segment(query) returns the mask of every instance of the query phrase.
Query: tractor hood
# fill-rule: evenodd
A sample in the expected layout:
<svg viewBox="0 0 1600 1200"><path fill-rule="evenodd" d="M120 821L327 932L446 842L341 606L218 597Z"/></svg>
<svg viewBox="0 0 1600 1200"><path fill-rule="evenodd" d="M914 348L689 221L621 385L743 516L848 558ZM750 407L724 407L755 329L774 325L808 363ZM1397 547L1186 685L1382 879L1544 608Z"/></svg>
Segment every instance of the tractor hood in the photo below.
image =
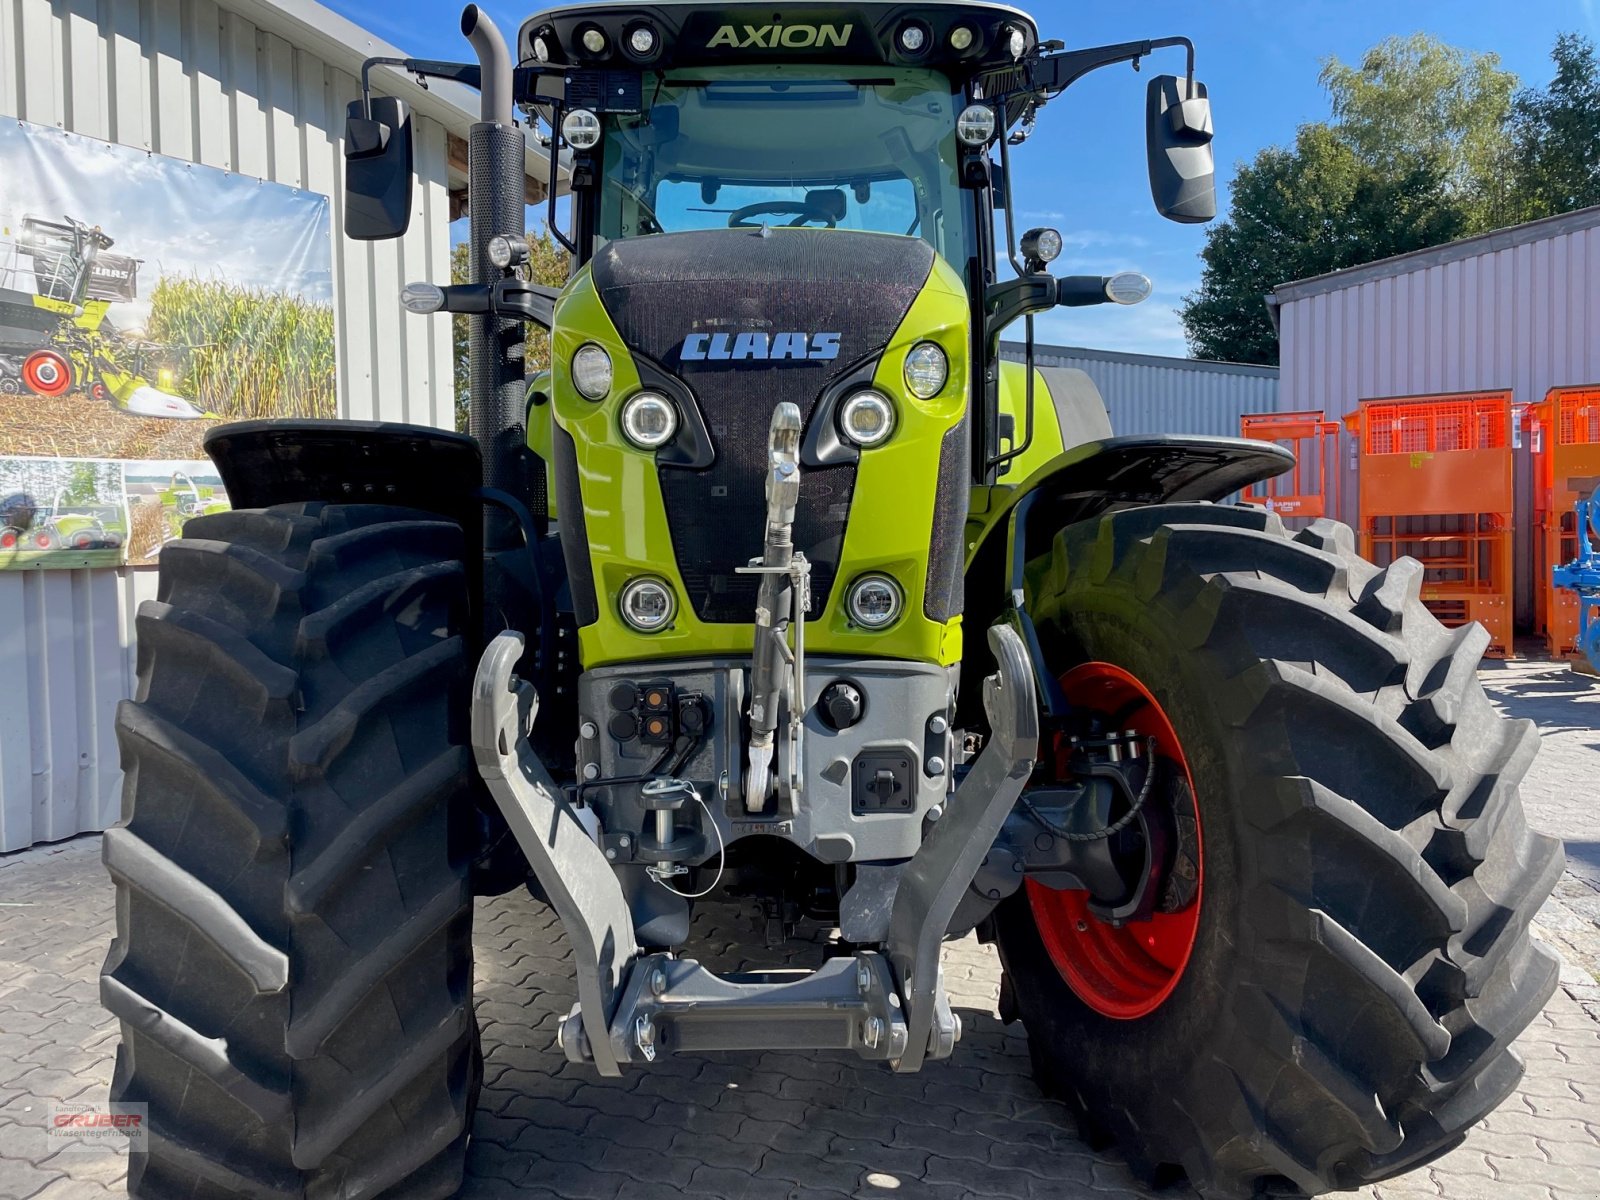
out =
<svg viewBox="0 0 1600 1200"><path fill-rule="evenodd" d="M592 261L593 284L621 339L635 355L650 360L689 386L711 443L708 463L657 462L663 502L688 600L701 621L750 622L757 580L737 573L753 552L748 538L729 538L730 529L758 536L766 512L763 490L768 428L777 403L796 403L807 428L832 383L871 371L927 282L936 257L929 244L917 238L836 230L782 228L691 231L610 242ZM813 563L813 595L819 609L828 603L857 476L856 455L813 455L803 474L794 541Z"/></svg>

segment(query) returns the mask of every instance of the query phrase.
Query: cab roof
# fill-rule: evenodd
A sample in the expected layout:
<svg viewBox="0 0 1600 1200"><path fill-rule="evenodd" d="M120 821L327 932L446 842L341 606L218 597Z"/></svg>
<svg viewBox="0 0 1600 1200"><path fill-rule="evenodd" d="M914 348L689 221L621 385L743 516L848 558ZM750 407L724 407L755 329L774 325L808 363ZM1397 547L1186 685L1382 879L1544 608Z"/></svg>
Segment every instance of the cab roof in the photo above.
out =
<svg viewBox="0 0 1600 1200"><path fill-rule="evenodd" d="M959 80L1011 65L1037 45L1038 35L1034 20L1019 9L1004 4L935 0L918 3L762 3L757 0L734 0L708 5L673 0L648 5L623 1L554 7L529 18L521 28L516 52L524 64L546 62L583 68L631 71L775 63L797 63L934 68ZM640 29L653 32L647 51L638 51L633 38ZM585 42L595 43L594 31L604 38L597 51Z"/></svg>

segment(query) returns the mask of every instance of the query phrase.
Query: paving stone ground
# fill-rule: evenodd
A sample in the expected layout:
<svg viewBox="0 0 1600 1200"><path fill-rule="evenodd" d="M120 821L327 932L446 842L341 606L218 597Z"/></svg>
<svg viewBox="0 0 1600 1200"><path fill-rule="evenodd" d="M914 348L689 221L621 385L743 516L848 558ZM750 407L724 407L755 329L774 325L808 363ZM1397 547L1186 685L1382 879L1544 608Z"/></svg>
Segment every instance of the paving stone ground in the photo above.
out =
<svg viewBox="0 0 1600 1200"><path fill-rule="evenodd" d="M476 938L479 1018L483 1031L486 1077L462 1197L590 1200L695 1195L732 1200L837 1200L841 1197L1010 1198L1017 1200L1106 1200L1148 1196L1113 1154L1096 1153L1078 1140L1065 1110L1041 1095L1029 1079L1025 1035L997 1019L998 966L992 951L969 939L946 948L946 970L966 1032L954 1058L906 1078L832 1054L711 1055L672 1059L613 1081L567 1063L553 1045L557 1018L573 1003L567 947L549 910L521 894L479 904ZM1573 1200L1600 1195L1600 724L1600 685L1549 665L1519 664L1484 671L1484 681L1506 712L1538 721L1545 743L1523 792L1532 822L1567 839L1570 871L1539 918L1538 933L1561 949L1566 965L1561 988L1518 1044L1529 1068L1520 1091L1449 1155L1430 1166L1363 1193L1371 1200ZM108 1087L117 1032L96 1000L96 977L112 928L112 889L99 864L98 836L0 857L0 1200L98 1200L122 1194L123 1157L105 1150L54 1150L40 1132L51 1101L99 1101ZM715 904L697 914L698 957L724 969L748 964L738 948L762 944L754 913ZM789 963L808 963L821 951L815 942L790 953ZM1157 1193L1164 1200L1187 1200L1193 1193L1180 1186Z"/></svg>

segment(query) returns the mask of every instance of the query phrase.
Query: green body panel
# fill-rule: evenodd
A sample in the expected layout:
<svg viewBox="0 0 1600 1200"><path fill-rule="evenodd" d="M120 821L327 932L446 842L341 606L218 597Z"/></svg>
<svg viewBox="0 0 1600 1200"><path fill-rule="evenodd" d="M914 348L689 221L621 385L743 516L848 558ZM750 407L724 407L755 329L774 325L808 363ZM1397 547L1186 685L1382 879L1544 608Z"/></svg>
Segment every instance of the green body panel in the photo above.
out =
<svg viewBox="0 0 1600 1200"><path fill-rule="evenodd" d="M862 451L837 577L825 611L812 613L806 631L807 652L955 664L961 659L960 617L942 623L924 617L923 602L943 436L967 416L969 303L959 275L939 258L928 279L883 354L874 384L896 403L897 425L887 444ZM550 418L573 438L599 610L598 621L579 630L581 658L587 670L610 663L750 652L754 625L701 623L685 600L652 453L633 448L619 433L620 404L641 386L637 371L585 269L570 282L556 308L552 347ZM849 582L866 571L887 572L899 581L907 600L902 618L886 631L866 632L849 623L843 599ZM665 578L679 598L677 614L671 627L649 636L632 631L617 615L618 596L627 581L642 574ZM941 393L919 401L907 393L902 376L905 352L924 339L937 342L946 351L951 373ZM613 388L604 401L592 402L578 394L569 377L572 354L589 341L603 346L613 361ZM529 445L549 460L551 439L536 406L529 423ZM760 555L763 529L729 530L727 536L748 540L750 557Z"/></svg>
<svg viewBox="0 0 1600 1200"><path fill-rule="evenodd" d="M1007 463L999 473L998 482L1014 484L1026 479L1042 465L1059 455L1064 450L1064 440L1050 390L1041 372L1036 369L1034 373L1034 426L1032 439L1023 453ZM1027 436L1026 369L1024 364L1003 360L999 364L999 412L1013 417L1016 443L1020 444ZM1001 452L1009 452L1014 446L1002 442Z"/></svg>
<svg viewBox="0 0 1600 1200"><path fill-rule="evenodd" d="M1033 476L1045 473L1065 451L1064 437L1048 385L1040 371L1034 370L1034 437L1024 452L1004 466L995 485L974 487L970 492L965 538L965 554L969 558L998 514L1009 511L1009 500L1029 486ZM1024 439L1027 431L1025 365L1003 360L999 365L999 411L1012 416L1017 440ZM1002 451L1010 449L1009 444L1002 444Z"/></svg>

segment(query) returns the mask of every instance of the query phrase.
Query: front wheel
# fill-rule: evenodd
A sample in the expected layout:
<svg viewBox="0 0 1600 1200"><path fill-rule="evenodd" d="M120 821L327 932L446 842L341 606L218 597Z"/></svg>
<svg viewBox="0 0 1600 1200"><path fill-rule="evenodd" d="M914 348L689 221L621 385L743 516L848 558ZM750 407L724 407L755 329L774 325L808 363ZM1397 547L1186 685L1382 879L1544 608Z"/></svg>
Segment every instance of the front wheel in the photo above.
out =
<svg viewBox="0 0 1600 1200"><path fill-rule="evenodd" d="M111 1100L148 1105L148 1145L129 1156L128 1193L149 1200L440 1200L458 1189L481 1069L472 1007L470 765L467 737L469 603L462 528L426 513L375 505L298 504L194 518L161 555L158 597L138 610L138 694L119 708L117 730L125 776L122 820L104 835L104 860L117 885L117 933L101 978L102 1003L122 1022Z"/></svg>
<svg viewBox="0 0 1600 1200"><path fill-rule="evenodd" d="M1480 627L1445 630L1420 603L1421 566L1404 559L1381 571L1357 557L1348 528L1323 520L1291 539L1275 516L1252 509L1177 504L1126 511L1064 530L1028 573L1028 602L1046 657L1074 704L1103 712L1155 741L1165 769L1182 774L1174 880L1186 886L1149 921L1104 924L1077 894L1029 885L995 914L1007 1012L1025 1022L1039 1080L1073 1107L1091 1137L1119 1143L1137 1172L1157 1180L1183 1170L1205 1195L1312 1194L1376 1182L1438 1157L1515 1088L1523 1067L1509 1047L1556 986L1556 958L1529 937L1527 924L1562 873L1560 843L1527 829L1516 787L1539 741L1531 723L1498 717L1475 678L1486 637Z"/></svg>

